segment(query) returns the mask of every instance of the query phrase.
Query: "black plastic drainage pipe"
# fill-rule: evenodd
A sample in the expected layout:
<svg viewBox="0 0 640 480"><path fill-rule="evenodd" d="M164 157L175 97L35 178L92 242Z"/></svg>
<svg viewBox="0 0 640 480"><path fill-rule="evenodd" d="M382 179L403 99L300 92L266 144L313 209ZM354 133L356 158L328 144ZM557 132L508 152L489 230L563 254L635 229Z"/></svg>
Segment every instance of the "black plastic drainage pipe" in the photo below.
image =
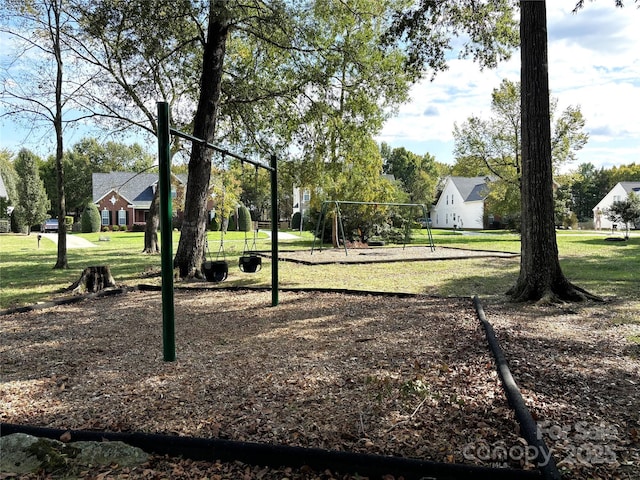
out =
<svg viewBox="0 0 640 480"><path fill-rule="evenodd" d="M323 471L327 469L344 474L357 474L379 479L388 474L392 474L397 478L401 476L408 480L455 480L465 478L476 480L527 479L541 479L540 472L533 470L528 471L503 468L493 468L470 465L440 463L415 459L308 448L179 436L137 433L114 433L98 431L70 431L72 441L120 441L148 452L162 455L181 456L195 460L220 461L239 461L249 464L274 467L288 466L294 468L307 466L317 471ZM68 430L9 424L2 423L0 427L0 435L4 436L14 433L24 433L39 437L58 439Z"/></svg>
<svg viewBox="0 0 640 480"><path fill-rule="evenodd" d="M509 403L515 412L516 417L519 423L522 436L537 452L537 466L545 480L560 480L561 476L550 451L543 439L537 424L534 420L526 405L519 389L509 369L508 363L491 324L487 320L482 305L478 297L474 296L473 301L478 317L484 328L487 340L496 362L496 367L501 380Z"/></svg>

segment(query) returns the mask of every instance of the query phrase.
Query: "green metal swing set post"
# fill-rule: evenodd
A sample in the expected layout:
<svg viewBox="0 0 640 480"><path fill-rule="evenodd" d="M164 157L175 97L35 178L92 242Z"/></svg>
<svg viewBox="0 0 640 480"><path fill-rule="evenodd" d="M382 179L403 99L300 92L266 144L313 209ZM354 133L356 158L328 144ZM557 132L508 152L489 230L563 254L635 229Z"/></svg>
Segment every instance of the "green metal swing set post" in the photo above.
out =
<svg viewBox="0 0 640 480"><path fill-rule="evenodd" d="M277 157L272 155L268 166L240 156L195 137L171 128L169 118L169 106L167 102L157 102L158 122L158 151L159 173L161 244L162 292L163 344L163 357L165 361L175 361L176 357L175 348L175 322L173 269L172 220L171 175L170 134L175 135L190 141L202 144L216 151L270 171L271 187L272 243L272 306L277 306L279 302L278 265L278 239L277 174Z"/></svg>
<svg viewBox="0 0 640 480"><path fill-rule="evenodd" d="M159 173L161 245L162 291L163 340L163 355L164 361L175 361L176 357L175 350L175 325L174 302L173 267L172 228L172 206L170 176L170 132L168 103L159 101L157 105L158 113L158 139Z"/></svg>
<svg viewBox="0 0 640 480"><path fill-rule="evenodd" d="M277 204L277 159L275 155L272 155L270 160L271 198L271 209L272 231L271 239L272 253L272 306L277 306L279 302L278 281L278 222L279 218Z"/></svg>

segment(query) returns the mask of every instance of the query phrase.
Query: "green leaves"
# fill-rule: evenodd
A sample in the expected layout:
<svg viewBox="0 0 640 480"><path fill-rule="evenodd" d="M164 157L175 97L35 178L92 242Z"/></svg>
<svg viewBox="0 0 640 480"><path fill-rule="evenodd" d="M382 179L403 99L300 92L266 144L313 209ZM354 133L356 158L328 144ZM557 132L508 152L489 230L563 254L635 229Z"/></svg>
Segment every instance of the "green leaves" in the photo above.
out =
<svg viewBox="0 0 640 480"><path fill-rule="evenodd" d="M470 57L479 63L481 69L486 67L493 68L498 62L509 58L512 50L518 45L518 25L514 15L514 2L510 0L487 0L481 1L459 0L436 1L421 0L412 4L406 4L399 8L393 17L393 21L385 37L387 44L399 43L405 46L407 54L405 68L416 79L430 71L432 77L447 68L446 63L447 57L459 40L462 42L458 52L460 57Z"/></svg>

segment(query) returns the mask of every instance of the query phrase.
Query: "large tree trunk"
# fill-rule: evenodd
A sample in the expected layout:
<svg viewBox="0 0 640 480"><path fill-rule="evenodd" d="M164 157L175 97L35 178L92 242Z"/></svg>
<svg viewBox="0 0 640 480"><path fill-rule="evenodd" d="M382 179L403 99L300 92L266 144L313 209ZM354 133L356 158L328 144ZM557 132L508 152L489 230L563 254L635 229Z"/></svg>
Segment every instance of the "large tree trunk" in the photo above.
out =
<svg viewBox="0 0 640 480"><path fill-rule="evenodd" d="M206 208L211 170L212 151L201 144L193 144L188 169L188 177L184 210L184 215L179 243L174 263L179 269L179 277L202 277L201 269L206 231ZM209 20L206 45L204 49L199 101L194 120L193 135L209 142L213 142L218 108L220 99L223 64L229 27L229 14L225 0L210 0Z"/></svg>
<svg viewBox="0 0 640 480"><path fill-rule="evenodd" d="M546 2L542 1L521 1L520 38L521 42L522 186L521 214L522 218L520 274L516 284L507 294L517 301L536 301L549 302L561 300L577 301L595 297L570 283L565 277L560 267L554 220L553 180L551 154L550 110L547 51Z"/></svg>
<svg viewBox="0 0 640 480"><path fill-rule="evenodd" d="M157 235L160 219L160 200L159 193L160 189L156 188L151 204L146 224L145 224L144 247L143 253L154 254L159 252L158 235Z"/></svg>

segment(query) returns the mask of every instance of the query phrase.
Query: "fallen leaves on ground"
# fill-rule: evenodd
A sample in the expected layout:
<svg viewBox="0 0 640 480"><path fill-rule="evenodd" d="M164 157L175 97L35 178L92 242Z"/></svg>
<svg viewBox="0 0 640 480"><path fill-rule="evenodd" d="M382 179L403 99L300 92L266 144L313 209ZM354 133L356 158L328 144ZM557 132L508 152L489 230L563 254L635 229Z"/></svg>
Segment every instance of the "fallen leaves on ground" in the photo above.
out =
<svg viewBox="0 0 640 480"><path fill-rule="evenodd" d="M386 296L280 292L280 306L270 308L270 292L177 291L175 303L177 362L162 362L161 293L137 292L3 317L1 360L3 367L1 421L69 429L149 432L303 446L427 459L435 461L532 468L525 458L497 458L477 454L480 447L498 448L521 445L518 428L501 387L490 352L470 300L420 296L405 298ZM589 322L576 326L573 319L538 312L530 318L519 317L507 307L496 307L486 316L494 324L528 404L542 425L548 425L545 438L561 461L576 453L576 439L613 449L616 461L599 463L592 448L589 465L566 462L560 466L580 478L615 478L616 472L638 471L638 386L640 379L638 358L625 354L624 335L611 337L609 330L595 330ZM162 478L167 472L153 476L160 467L179 469L170 478L342 478L331 472L278 471L236 464L210 464L154 456L153 462L134 474L119 470L96 472L106 478ZM573 429L566 438L550 439L562 427ZM609 434L603 439L585 437L606 428Z"/></svg>

